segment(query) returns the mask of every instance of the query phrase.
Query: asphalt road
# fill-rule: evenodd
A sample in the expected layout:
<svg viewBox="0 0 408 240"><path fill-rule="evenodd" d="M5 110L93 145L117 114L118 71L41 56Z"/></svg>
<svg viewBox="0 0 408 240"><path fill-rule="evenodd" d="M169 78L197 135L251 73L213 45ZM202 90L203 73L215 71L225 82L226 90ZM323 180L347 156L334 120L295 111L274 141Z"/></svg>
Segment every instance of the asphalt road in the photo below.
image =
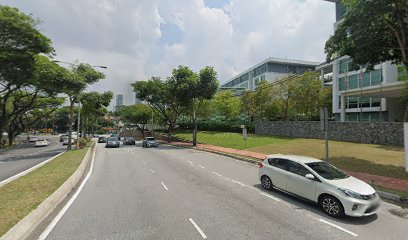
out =
<svg viewBox="0 0 408 240"><path fill-rule="evenodd" d="M189 149L184 149L162 146L158 148L144 149L139 146L128 146L117 149L105 149L102 144L98 145L92 174L75 201L51 231L46 239L223 239L333 239L405 239L408 235L408 220L390 213L390 210L401 211L399 207L385 203L377 215L365 218L347 218L339 220L326 216L313 204L276 191L265 191L261 189L257 176L258 168L247 163L221 156Z"/></svg>
<svg viewBox="0 0 408 240"><path fill-rule="evenodd" d="M58 136L45 136L51 142L49 146L45 147L34 147L34 143L31 143L25 140L20 147L4 152L0 152L0 181L4 180L28 169L52 157L65 150L65 146L58 142L59 139Z"/></svg>

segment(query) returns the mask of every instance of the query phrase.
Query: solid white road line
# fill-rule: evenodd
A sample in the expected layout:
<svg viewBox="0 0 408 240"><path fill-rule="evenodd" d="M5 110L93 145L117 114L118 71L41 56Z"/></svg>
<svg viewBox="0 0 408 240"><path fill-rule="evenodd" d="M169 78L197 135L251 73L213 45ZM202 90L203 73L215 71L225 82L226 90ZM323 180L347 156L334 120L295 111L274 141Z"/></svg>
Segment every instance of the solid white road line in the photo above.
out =
<svg viewBox="0 0 408 240"><path fill-rule="evenodd" d="M200 165L198 165L200 168L205 169L205 167Z"/></svg>
<svg viewBox="0 0 408 240"><path fill-rule="evenodd" d="M276 198L277 197L272 196L269 194L263 193L265 192L261 192L259 193L265 196L278 202L280 202L280 199Z"/></svg>
<svg viewBox="0 0 408 240"><path fill-rule="evenodd" d="M163 183L165 182L161 182L162 186L166 189L164 190L168 190L167 186Z"/></svg>
<svg viewBox="0 0 408 240"><path fill-rule="evenodd" d="M94 162L95 158L96 150L98 144L96 143L94 148L93 155L89 172L88 173L75 193L62 209L39 237L38 240L43 240L47 238L47 237L56 225L76 199L91 175L93 171Z"/></svg>
<svg viewBox="0 0 408 240"><path fill-rule="evenodd" d="M155 173L151 168L150 170L153 175Z"/></svg>
<svg viewBox="0 0 408 240"><path fill-rule="evenodd" d="M344 229L344 228L330 222L326 221L322 219L320 219L318 220L329 225L336 228L349 234L355 237L358 237L358 235L346 229Z"/></svg>
<svg viewBox="0 0 408 240"><path fill-rule="evenodd" d="M235 180L230 180L233 182L238 184L242 186L246 186L246 185L242 183Z"/></svg>
<svg viewBox="0 0 408 240"><path fill-rule="evenodd" d="M222 177L222 175L216 172L212 171L211 173L212 173L220 177Z"/></svg>
<svg viewBox="0 0 408 240"><path fill-rule="evenodd" d="M146 165L146 162L144 161L141 162Z"/></svg>
<svg viewBox="0 0 408 240"><path fill-rule="evenodd" d="M189 220L191 223L200 234L204 240L205 239L208 237L204 234L204 233L198 226L192 218L189 218Z"/></svg>

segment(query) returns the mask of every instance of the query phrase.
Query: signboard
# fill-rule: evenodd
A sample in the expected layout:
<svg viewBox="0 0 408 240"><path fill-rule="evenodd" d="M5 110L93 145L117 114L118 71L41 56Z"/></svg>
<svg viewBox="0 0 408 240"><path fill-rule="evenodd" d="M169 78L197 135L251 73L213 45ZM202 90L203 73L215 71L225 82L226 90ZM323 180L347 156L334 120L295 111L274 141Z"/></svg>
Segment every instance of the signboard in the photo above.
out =
<svg viewBox="0 0 408 240"><path fill-rule="evenodd" d="M243 138L246 139L247 137L247 129L245 128L242 129Z"/></svg>

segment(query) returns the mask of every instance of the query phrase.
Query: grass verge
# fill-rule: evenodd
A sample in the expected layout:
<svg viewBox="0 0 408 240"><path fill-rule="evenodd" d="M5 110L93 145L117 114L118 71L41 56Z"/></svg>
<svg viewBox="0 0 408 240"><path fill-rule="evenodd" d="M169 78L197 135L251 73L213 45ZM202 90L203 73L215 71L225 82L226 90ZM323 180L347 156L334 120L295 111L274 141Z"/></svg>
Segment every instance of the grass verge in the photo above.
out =
<svg viewBox="0 0 408 240"><path fill-rule="evenodd" d="M408 192L405 192L392 189L386 188L376 185L372 186L377 190L378 190L391 193L395 194L405 199L408 199Z"/></svg>
<svg viewBox="0 0 408 240"><path fill-rule="evenodd" d="M24 176L0 188L0 236L4 235L5 233L33 210L45 200L49 196L59 188L75 171L77 169L89 148L89 146L81 150L72 150L63 154L52 161Z"/></svg>

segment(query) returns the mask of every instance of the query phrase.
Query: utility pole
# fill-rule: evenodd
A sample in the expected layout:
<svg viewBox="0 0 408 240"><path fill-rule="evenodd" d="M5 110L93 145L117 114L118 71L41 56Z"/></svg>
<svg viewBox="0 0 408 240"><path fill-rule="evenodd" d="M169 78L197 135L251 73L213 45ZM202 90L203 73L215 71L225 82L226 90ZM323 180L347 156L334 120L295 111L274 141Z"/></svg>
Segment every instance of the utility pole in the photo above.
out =
<svg viewBox="0 0 408 240"><path fill-rule="evenodd" d="M329 155L328 138L328 109L326 108L321 108L320 111L320 128L323 132L324 130L325 146L325 159L328 163L329 159Z"/></svg>

